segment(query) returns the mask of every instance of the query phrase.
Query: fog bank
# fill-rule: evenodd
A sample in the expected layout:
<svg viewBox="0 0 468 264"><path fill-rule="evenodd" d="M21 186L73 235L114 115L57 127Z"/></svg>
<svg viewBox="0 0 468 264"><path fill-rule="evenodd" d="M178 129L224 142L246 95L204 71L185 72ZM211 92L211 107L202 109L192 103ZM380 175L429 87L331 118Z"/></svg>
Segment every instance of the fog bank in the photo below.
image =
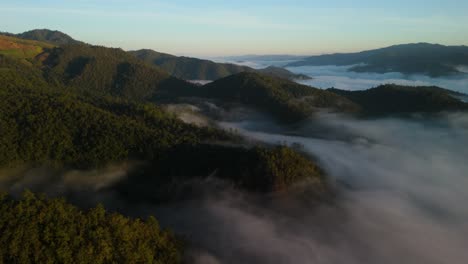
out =
<svg viewBox="0 0 468 264"><path fill-rule="evenodd" d="M462 74L451 77L446 77L434 78L424 75L406 75L397 72L381 74L377 73L362 73L347 71L353 66L305 66L301 67L288 67L287 69L294 73L301 74L305 74L314 78L310 80L300 81L300 83L323 89L334 87L339 89L350 90L359 90L368 89L383 84L395 84L415 86L430 86L432 85L464 93L468 93L468 74Z"/></svg>
<svg viewBox="0 0 468 264"><path fill-rule="evenodd" d="M256 126L256 122L224 123L225 127L235 128L248 137L268 142L287 144L300 143L305 151L317 159L339 187L339 195L335 205L315 206L307 197L291 195L285 197L253 198L235 191L227 192L222 196L158 209L163 223L170 223L196 243L191 255L200 263L360 263L461 263L468 261L468 207L464 206L468 198L468 166L466 162L468 138L468 116L464 114L440 115L431 121L421 119L407 120L390 119L359 121L327 114L295 131L300 137L268 133L264 123L261 129ZM316 136L321 129L328 132L326 136ZM281 130L272 124L272 130Z"/></svg>

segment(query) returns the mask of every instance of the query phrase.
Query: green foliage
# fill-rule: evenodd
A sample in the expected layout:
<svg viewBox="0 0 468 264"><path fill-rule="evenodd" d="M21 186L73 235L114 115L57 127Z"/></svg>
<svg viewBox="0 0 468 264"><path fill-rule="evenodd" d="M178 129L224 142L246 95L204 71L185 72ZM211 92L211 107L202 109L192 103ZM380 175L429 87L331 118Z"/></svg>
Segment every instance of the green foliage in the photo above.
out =
<svg viewBox="0 0 468 264"><path fill-rule="evenodd" d="M396 114L414 113L421 112L431 113L445 111L453 111L468 110L468 104L461 101L453 96L459 95L455 92L436 87L416 87L393 85L382 85L378 87L363 91L347 91L335 89L329 89L329 91L345 97L352 101L360 106L364 115L373 116Z"/></svg>
<svg viewBox="0 0 468 264"><path fill-rule="evenodd" d="M168 152L159 159L155 161L147 171L152 171L151 176L143 173L130 176L117 187L120 193L129 199L158 202L169 199L180 199L190 195L192 191L192 185L185 186L184 183L194 178L202 179L210 177L214 177L226 180L241 188L255 192L278 192L285 191L290 187L302 182L307 182L317 197L327 194L329 190L323 173L314 162L288 147L278 147L270 148L260 147L248 148L218 145L179 145Z"/></svg>
<svg viewBox="0 0 468 264"><path fill-rule="evenodd" d="M69 204L64 199L48 199L41 195L36 195L30 192L25 192L21 200L14 200L4 195L0 195L0 263L114 263L146 263L169 264L182 262L182 243L169 232L161 229L156 219L152 217L145 221L138 219L130 219L115 213L108 213L101 205L84 212Z"/></svg>
<svg viewBox="0 0 468 264"><path fill-rule="evenodd" d="M49 85L43 77L41 70L27 62L10 57L11 56L0 55L0 84L2 88L7 88L24 87L29 88L38 87L43 88Z"/></svg>
<svg viewBox="0 0 468 264"><path fill-rule="evenodd" d="M57 80L65 85L77 88L83 91L88 91L100 95L109 95L120 96L134 100L152 100L160 92L181 87L189 89L194 86L184 81L173 78L167 73L155 67L145 64L124 51L120 49L115 49L95 46L81 45L65 45L59 48L53 49L47 59L44 63L47 67L45 74L49 80Z"/></svg>
<svg viewBox="0 0 468 264"><path fill-rule="evenodd" d="M195 144L204 140L221 140L231 138L227 134L219 130L208 128L200 128L186 124L152 104L134 104L122 99L106 98L94 98L80 97L76 95L37 89L0 88L0 99L2 103L0 107L0 131L2 135L0 139L0 165L6 165L18 163L49 163L83 168L102 166L112 162L120 161L134 158L138 159L151 160L172 146L180 144Z"/></svg>

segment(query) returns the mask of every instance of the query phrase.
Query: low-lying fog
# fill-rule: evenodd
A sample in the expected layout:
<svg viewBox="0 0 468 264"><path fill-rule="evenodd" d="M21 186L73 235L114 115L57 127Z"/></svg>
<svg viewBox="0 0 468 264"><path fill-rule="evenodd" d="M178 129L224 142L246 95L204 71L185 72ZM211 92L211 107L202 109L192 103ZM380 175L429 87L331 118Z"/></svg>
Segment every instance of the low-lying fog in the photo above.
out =
<svg viewBox="0 0 468 264"><path fill-rule="evenodd" d="M174 224L205 249L194 253L200 263L360 263L412 263L465 263L468 259L468 208L466 204L468 197L468 164L465 160L468 156L468 114L446 114L429 121L421 119L407 120L392 119L360 121L326 114L294 131L296 136L267 132L283 130L269 122L256 120L221 124L226 127L235 128L247 137L271 143L291 144L299 143L305 152L313 156L337 184L339 196L336 205L323 205L317 208L304 197L282 197L271 198L275 203L259 202L235 192L228 192L224 196L167 208L161 211L163 222Z"/></svg>
<svg viewBox="0 0 468 264"><path fill-rule="evenodd" d="M352 66L305 66L301 67L288 67L287 69L295 73L305 74L314 78L312 80L300 81L300 83L323 89L333 87L346 90L361 90L371 88L383 84L388 84L392 83L396 84L416 86L423 86L432 85L465 93L468 93L468 73L461 74L451 77L444 77L434 78L424 75L405 75L398 72L381 74L377 73L360 73L348 71Z"/></svg>
<svg viewBox="0 0 468 264"><path fill-rule="evenodd" d="M433 85L452 90L468 94L468 70L466 66L457 67L461 74L449 77L432 78L428 76L419 74L417 75L406 75L397 72L381 74L377 73L362 73L347 71L354 65L348 66L329 66L313 66L291 67L285 68L296 74L304 74L314 78L310 80L300 80L297 82L307 85L319 88L326 89L332 87L347 90L363 90L378 86L382 84L396 84L416 86ZM297 60L293 60L293 57L289 58L267 59L260 57L239 57L238 59L228 58L224 59L220 58L217 59L218 62L227 62L247 66L258 69L265 68L269 66L275 66L282 67Z"/></svg>

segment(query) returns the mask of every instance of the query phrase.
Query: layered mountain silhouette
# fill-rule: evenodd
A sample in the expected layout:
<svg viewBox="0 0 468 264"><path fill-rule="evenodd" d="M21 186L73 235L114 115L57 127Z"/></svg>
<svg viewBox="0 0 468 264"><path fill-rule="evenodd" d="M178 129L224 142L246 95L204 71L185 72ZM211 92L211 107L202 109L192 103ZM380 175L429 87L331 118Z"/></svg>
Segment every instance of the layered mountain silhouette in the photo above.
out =
<svg viewBox="0 0 468 264"><path fill-rule="evenodd" d="M147 49L130 51L131 54L148 63L160 67L176 77L187 80L215 80L242 72L259 72L264 74L283 78L293 80L297 79L301 80L310 79L310 77L302 74L295 74L285 69L277 67L270 67L258 70L250 67L226 63L218 63L208 60L186 57L180 57L168 54L162 53Z"/></svg>
<svg viewBox="0 0 468 264"><path fill-rule="evenodd" d="M293 67L300 66L312 66L335 65L341 66L354 65L349 71L362 72L373 72L377 73L400 72L406 74L425 74L433 77L446 76L460 73L458 66L468 66L468 46L445 46L436 44L422 43L416 44L409 44L397 45L384 48L354 53L333 54L308 57L300 61L291 63L287 66Z"/></svg>

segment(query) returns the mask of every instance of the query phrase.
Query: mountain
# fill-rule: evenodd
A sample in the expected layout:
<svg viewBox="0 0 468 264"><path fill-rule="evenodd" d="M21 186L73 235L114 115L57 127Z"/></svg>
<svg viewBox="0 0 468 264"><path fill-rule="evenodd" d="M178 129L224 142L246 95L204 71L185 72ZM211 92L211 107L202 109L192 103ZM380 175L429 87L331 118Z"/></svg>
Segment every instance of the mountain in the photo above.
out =
<svg viewBox="0 0 468 264"><path fill-rule="evenodd" d="M111 163L133 160L140 160L159 165L145 172L152 172L152 181L158 181L160 186L165 186L165 181L172 182L176 176L162 168L177 167L182 154L175 150L185 147L199 154L189 160L195 164L209 164L214 148L219 161L214 167L206 166L204 171L188 169L176 177L207 177L218 171L217 176L231 181L241 187L253 190L272 191L289 186L293 181L281 182L288 177L292 180L291 169L271 172L276 164L272 161L258 169L256 163L246 164L242 157L247 150L251 159L267 161L270 155L284 155L304 165L309 161L297 154L290 154L291 150L278 150L263 148L249 153L249 148L229 146L209 147L209 142L232 143L239 138L213 127L201 128L184 123L171 114L150 103L156 100L165 93L173 101L178 99L177 91L192 93L197 87L171 76L160 69L140 61L122 50L86 45L64 45L46 49L34 58L37 64L27 63L13 56L0 55L0 127L2 134L0 141L0 166L11 166L36 164L83 169L101 167ZM230 173L236 166L244 169L242 176ZM298 179L304 179L315 174L302 174L297 170ZM240 160L236 165L221 160ZM268 177L264 183L257 177ZM187 160L185 168L191 168Z"/></svg>
<svg viewBox="0 0 468 264"><path fill-rule="evenodd" d="M370 116L392 115L396 114L419 113L433 113L445 111L468 111L468 103L463 102L457 98L463 95L459 93L437 87L415 87L395 85L382 85L375 88L362 91L349 91L334 89L327 90L344 97L360 106L363 114Z"/></svg>
<svg viewBox="0 0 468 264"><path fill-rule="evenodd" d="M184 81L170 76L168 73L161 69L142 62L121 49L107 48L98 46L82 45L65 45L51 50L44 64L47 68L45 74L48 78L57 80L68 86L74 87L83 90L104 94L109 94L123 97L135 100L150 100L156 96L158 92L179 87L186 87L189 89L195 86Z"/></svg>
<svg viewBox="0 0 468 264"><path fill-rule="evenodd" d="M71 44L85 44L82 42L74 39L68 35L62 32L54 30L44 29L36 29L34 30L33 30L18 34L14 35L16 37L24 39L40 41L50 43L57 46Z"/></svg>
<svg viewBox="0 0 468 264"><path fill-rule="evenodd" d="M354 53L336 54L312 56L300 61L287 64L291 67L302 66L311 66L334 65L342 66L351 65L356 65L350 68L350 71L361 72L373 72L377 73L398 72L406 74L425 74L434 77L445 76L460 73L457 67L463 65L468 66L468 46L446 46L434 44L422 43L416 44L409 44L397 45L384 48Z"/></svg>
<svg viewBox="0 0 468 264"><path fill-rule="evenodd" d="M179 96L191 96L215 99L222 103L240 103L266 112L281 120L288 122L293 122L306 118L317 109L324 108L332 109L336 111L353 112L358 111L357 106L345 98L330 92L295 83L281 78L274 77L252 72L244 72L226 77L198 88L187 91L179 91Z"/></svg>
<svg viewBox="0 0 468 264"><path fill-rule="evenodd" d="M254 72L258 70L245 66L225 63L216 63L212 61L186 57L178 57L173 55L162 53L146 49L141 50L130 51L131 54L144 61L150 64L155 65L165 70L175 77L187 80L215 80L226 77L230 75L242 72ZM270 67L259 71L265 74L293 80L294 79L311 79L308 76L300 74L295 74L285 69L274 67Z"/></svg>
<svg viewBox="0 0 468 264"><path fill-rule="evenodd" d="M311 161L288 147L272 148L265 146L249 147L240 145L240 138L222 130L212 127L199 127L185 123L153 104L132 103L122 99L110 97L100 98L77 95L69 91L43 88L4 88L0 85L0 129L2 133L0 140L0 168L24 166L48 166L72 169L92 169L134 160L140 161L144 164L128 174L128 181L117 189L124 195L135 192L132 196L137 197L149 196L166 199L165 195L171 195L174 182L184 183L192 179L213 176L224 179L241 188L259 192L273 192L285 190L299 181L310 180L317 184L317 194L325 193L326 186L322 171ZM140 185L153 186L145 191ZM160 192L155 192L157 185ZM153 185L146 185L149 181Z"/></svg>

